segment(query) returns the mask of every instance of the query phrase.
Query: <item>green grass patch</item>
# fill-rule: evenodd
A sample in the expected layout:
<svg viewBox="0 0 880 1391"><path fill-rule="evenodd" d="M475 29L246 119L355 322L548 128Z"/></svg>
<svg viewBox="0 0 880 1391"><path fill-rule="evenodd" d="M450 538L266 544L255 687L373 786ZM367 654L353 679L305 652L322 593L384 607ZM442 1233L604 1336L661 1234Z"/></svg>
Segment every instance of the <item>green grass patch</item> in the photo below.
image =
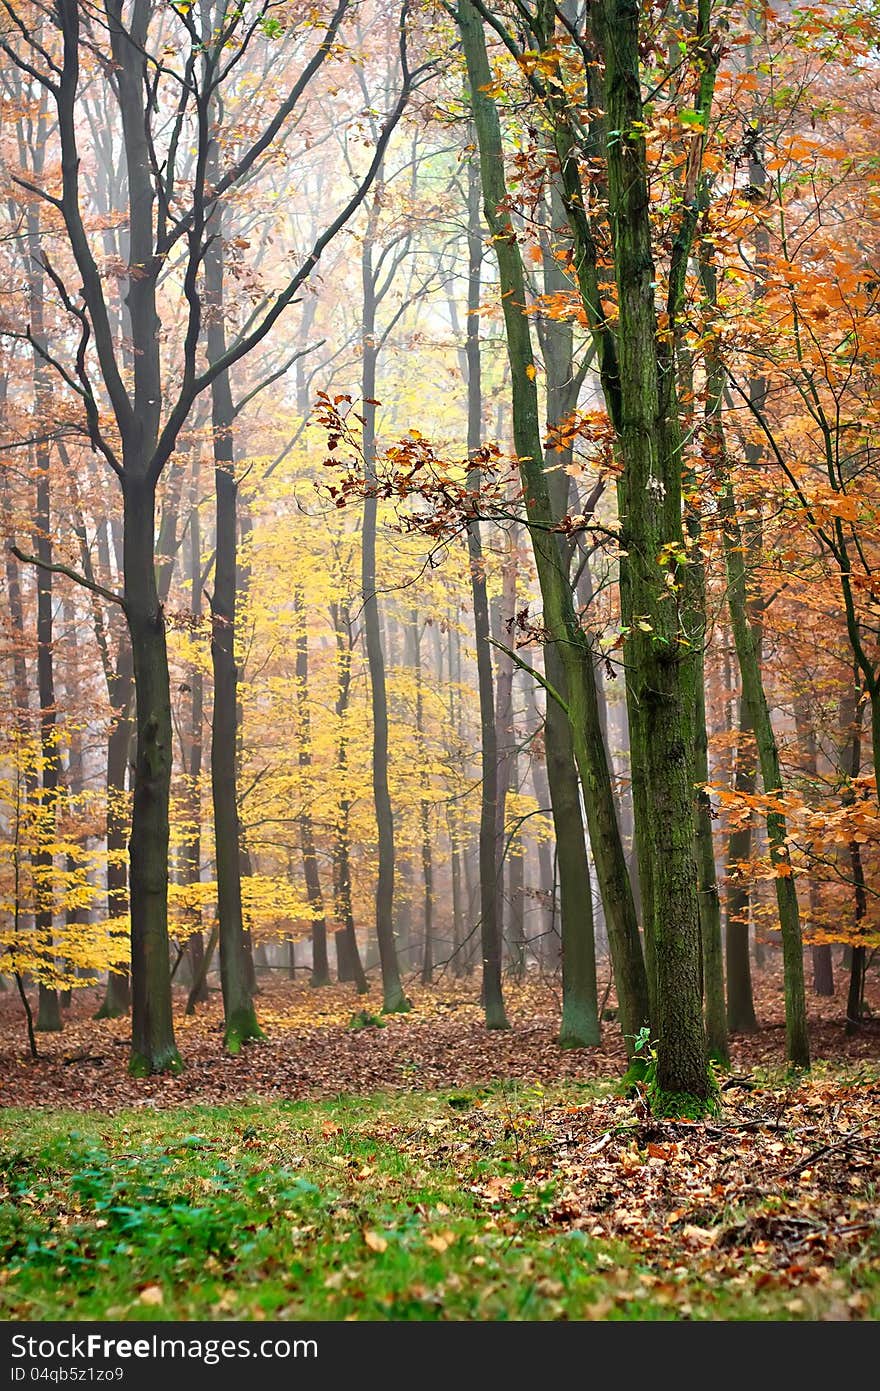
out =
<svg viewBox="0 0 880 1391"><path fill-rule="evenodd" d="M809 1303L790 1309L791 1290L732 1288L697 1279L684 1267L658 1277L626 1244L600 1241L558 1218L558 1183L532 1181L549 1100L582 1105L598 1090L569 1084L553 1093L519 1087L161 1111L129 1110L118 1114L0 1111L0 1317L17 1320L88 1319L551 1319L788 1318L812 1316ZM864 1296L880 1308L877 1284Z"/></svg>

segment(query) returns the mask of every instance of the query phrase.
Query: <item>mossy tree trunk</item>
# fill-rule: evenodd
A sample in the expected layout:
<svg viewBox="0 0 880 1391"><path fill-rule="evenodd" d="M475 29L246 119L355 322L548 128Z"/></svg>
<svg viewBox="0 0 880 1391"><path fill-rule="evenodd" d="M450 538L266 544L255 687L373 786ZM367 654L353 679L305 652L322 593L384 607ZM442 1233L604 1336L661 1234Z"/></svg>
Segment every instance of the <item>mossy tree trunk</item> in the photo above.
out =
<svg viewBox="0 0 880 1391"><path fill-rule="evenodd" d="M644 848L652 886L652 902L646 902L656 981L657 1085L661 1093L707 1099L711 1092L702 1015L700 922L693 831L693 763L687 743L696 676L692 637L683 622L687 556L682 520L682 447L674 364L657 333L654 265L641 85L639 9L621 0L604 0L595 7L595 22L605 63L603 104L609 130L616 133L607 146L608 203L619 315L616 343L618 372L612 416L623 466L620 523L626 558L631 629L625 649L629 667L628 698L639 710L633 758L644 758L646 802L637 831L642 872ZM691 209L683 210L669 273L668 310L673 329L680 313L684 272L694 229ZM703 115L711 104L713 73L708 62L700 84L699 107Z"/></svg>
<svg viewBox="0 0 880 1391"><path fill-rule="evenodd" d="M483 28L469 0L462 0L456 12L467 64L471 102L478 139L485 215L497 257L511 377L515 446L526 505L526 516L537 567L550 646L558 652L568 681L567 707L589 823L589 829L607 916L624 1035L629 1047L647 1018L647 987L629 879L618 828L598 706L592 652L575 614L567 570L561 559L543 464L543 455L522 261L510 217L498 112L489 94L491 78Z"/></svg>

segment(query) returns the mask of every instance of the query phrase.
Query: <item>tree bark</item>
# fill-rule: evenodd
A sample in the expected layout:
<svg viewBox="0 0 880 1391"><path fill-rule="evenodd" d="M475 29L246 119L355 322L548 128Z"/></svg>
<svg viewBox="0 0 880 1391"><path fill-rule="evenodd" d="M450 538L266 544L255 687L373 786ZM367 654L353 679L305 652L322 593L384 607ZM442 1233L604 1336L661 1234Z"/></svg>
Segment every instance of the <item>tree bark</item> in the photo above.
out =
<svg viewBox="0 0 880 1391"><path fill-rule="evenodd" d="M189 755L187 774L187 816L191 830L184 849L186 884L197 886L201 879L201 786L203 754L204 683L201 665L196 661L190 666L190 706ZM202 622L202 581L201 528L198 504L199 461L197 450L193 459L193 473L190 500L190 536L189 575L191 594L190 609L194 633L200 629ZM187 942L191 981L190 989L193 1009L208 999L207 981L203 974L204 944L201 906L196 906L190 911L195 928Z"/></svg>
<svg viewBox="0 0 880 1391"><path fill-rule="evenodd" d="M237 484L233 429L234 410L228 370L217 374L211 388L213 453L215 468L216 523L214 581L211 597L211 646L214 686L211 744L211 764L218 902L220 969L225 1019L224 1047L235 1055L247 1041L265 1038L257 1020L253 997L255 982L246 955L241 882L241 835L237 784L238 674L235 657L235 637L237 562ZM210 314L207 324L207 353L210 364L218 362L226 353L223 230L219 208L210 220L211 241L205 254L205 288ZM210 163L216 179L218 164L217 143L212 141Z"/></svg>
<svg viewBox="0 0 880 1391"><path fill-rule="evenodd" d="M815 786L818 779L818 748L815 728L812 721L806 695L799 693L795 698L794 709L798 738L804 763L804 770ZM834 995L833 963L830 943L815 944L811 944L812 979L814 992L820 996L830 997ZM819 889L815 876L811 875L809 879L809 894L810 916L814 930L820 904Z"/></svg>
<svg viewBox="0 0 880 1391"><path fill-rule="evenodd" d="M559 652L568 683L567 704L578 768L583 786L591 839L608 922L624 1034L630 1051L647 1015L647 984L628 874L621 843L600 720L592 655L587 639L576 618L566 569L561 562L544 471L529 326L524 310L526 301L522 263L509 216L498 113L486 91L492 84L483 32L470 0L461 0L457 16L467 63L472 105L478 138L485 213L498 262L510 367L514 420L514 439L527 510L527 524L532 540L551 648Z"/></svg>
<svg viewBox="0 0 880 1391"><path fill-rule="evenodd" d="M308 682L308 633L305 618L305 608L301 590L294 595L294 620L296 624L296 650L295 669L298 724L298 760L303 780L301 793L302 809L299 819L300 835L307 895L312 919L312 968L310 983L314 988L329 985L330 979L327 945L327 930L310 807L312 790L311 783L311 739Z"/></svg>
<svg viewBox="0 0 880 1391"><path fill-rule="evenodd" d="M497 850L498 761L494 684L490 643L491 628L480 522L477 515L467 523L467 538L474 625L480 719L481 798L478 849L482 975L482 1001L487 1029L508 1028L502 989L498 867ZM478 509L482 485L479 457L482 446L482 367L480 341L480 312L483 233L480 218L480 175L473 158L468 163L468 289L466 336L467 392L467 446L471 465L466 483Z"/></svg>
<svg viewBox="0 0 880 1391"><path fill-rule="evenodd" d="M710 446L718 487L718 506L721 519L727 581L728 608L741 677L742 694L755 735L764 792L768 798L781 799L783 791L777 744L767 703L754 631L749 620L745 560L746 549L726 460L724 440L720 422L721 387L721 364L709 363L710 386L707 410L712 430ZM786 818L779 805L767 810L766 821L771 863L775 871L776 896L782 940L784 966L787 1058L797 1066L808 1067L810 1059L804 987L803 952L797 894L788 851ZM712 297L714 283L711 271L704 268L704 281Z"/></svg>
<svg viewBox="0 0 880 1391"><path fill-rule="evenodd" d="M154 559L155 486L140 472L127 470L124 487L124 555L125 603L130 632L137 706L137 744L129 849L132 968L132 1051L130 1069L134 1076L179 1070L181 1065L174 1038L170 981L167 901L170 785L172 761L172 732L169 680L164 617L157 593Z"/></svg>
<svg viewBox="0 0 880 1391"><path fill-rule="evenodd" d="M346 716L349 704L351 680L351 619L347 607L334 602L331 607L337 657L337 694L335 711L338 724L337 761L341 792L338 816L334 839L334 886L337 918L344 924L334 935L337 960L337 973L340 981L354 980L358 994L367 993L368 985L358 947L352 905L349 830L350 804L348 793L348 766Z"/></svg>
<svg viewBox="0 0 880 1391"><path fill-rule="evenodd" d="M376 894L376 931L382 975L384 1013L404 1012L410 1007L402 986L394 936L394 826L388 780L388 712L384 657L378 604L376 558L377 525L375 403L378 344L376 329L376 286L372 260L373 242L370 232L364 238L362 253L363 314L362 335L362 378L363 450L367 495L365 499L362 529L362 576L363 620L370 681L373 728L372 772L378 843L378 880ZM374 230L378 207L378 201L371 210L370 227Z"/></svg>
<svg viewBox="0 0 880 1391"><path fill-rule="evenodd" d="M423 948L421 970L421 984L432 984L435 956L434 931L434 874L430 827L431 787L430 773L426 764L421 647L418 612L414 609L410 615L410 636L415 674L416 694L416 732L420 769L421 794L419 811L423 884Z"/></svg>
<svg viewBox="0 0 880 1391"><path fill-rule="evenodd" d="M596 976L595 933L592 889L574 747L568 718L557 701L546 699L545 742L549 793L556 837L562 961L562 1015L558 1042L564 1047L596 1046L600 1041ZM545 454L548 493L555 521L561 520L570 510L572 445L553 442L576 406L581 382L574 361L573 331L569 322L549 318L537 320L546 377L546 419L551 442ZM542 247L545 294L564 292L568 287L567 276L558 260L556 243L548 238ZM552 644L544 652L550 684L566 699L569 688L563 663ZM553 231L566 220L556 178L551 189L550 212ZM607 713L600 682L594 678L602 739L608 749ZM573 551L567 537L558 537L560 564L569 573ZM583 574L589 576L589 559L583 564Z"/></svg>
<svg viewBox="0 0 880 1391"><path fill-rule="evenodd" d="M32 857L35 898L35 925L41 952L51 964L53 953L54 856L53 851L59 787L59 758L53 662L53 575L47 567L52 563L50 452L47 442L38 442L33 451L36 492L34 518L34 549L40 564L37 571L37 676L39 711L41 782L36 847ZM28 312L32 343L32 375L34 419L41 422L51 419L51 384L43 354L47 346L44 316L44 279L41 257L41 203L32 198L26 213ZM63 1029L57 989L40 979L38 1013L35 1027L38 1032L57 1032ZM47 92L42 90L30 158L32 176L39 182L43 173L48 132L47 115Z"/></svg>

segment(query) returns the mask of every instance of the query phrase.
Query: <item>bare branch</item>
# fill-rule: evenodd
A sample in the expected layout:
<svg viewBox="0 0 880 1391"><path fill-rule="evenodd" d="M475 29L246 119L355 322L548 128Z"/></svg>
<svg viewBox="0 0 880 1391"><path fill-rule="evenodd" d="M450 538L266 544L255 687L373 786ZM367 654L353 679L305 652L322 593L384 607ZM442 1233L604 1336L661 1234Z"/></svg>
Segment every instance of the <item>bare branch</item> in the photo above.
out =
<svg viewBox="0 0 880 1391"><path fill-rule="evenodd" d="M125 601L123 597L78 573L65 565L45 562L36 557L22 552L16 545L12 545L9 550L22 563L31 564L47 571L65 576L87 590L125 609Z"/></svg>

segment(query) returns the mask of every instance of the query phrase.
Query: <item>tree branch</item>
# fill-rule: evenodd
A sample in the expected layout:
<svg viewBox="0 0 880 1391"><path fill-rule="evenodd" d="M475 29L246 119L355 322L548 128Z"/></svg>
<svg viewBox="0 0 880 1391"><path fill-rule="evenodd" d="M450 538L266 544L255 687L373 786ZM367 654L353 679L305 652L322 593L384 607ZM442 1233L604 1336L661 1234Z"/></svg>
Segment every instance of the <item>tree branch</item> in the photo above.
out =
<svg viewBox="0 0 880 1391"><path fill-rule="evenodd" d="M123 597L78 573L65 565L45 562L36 557L22 552L16 545L12 545L9 550L21 562L34 565L47 571L65 576L87 590L125 609L125 601Z"/></svg>
<svg viewBox="0 0 880 1391"><path fill-rule="evenodd" d="M546 678L522 660L514 650L510 649L498 641L490 638L489 643L504 653L522 670L531 676L537 683L541 685L550 697L556 701L567 717L571 717L569 707L558 692Z"/></svg>

